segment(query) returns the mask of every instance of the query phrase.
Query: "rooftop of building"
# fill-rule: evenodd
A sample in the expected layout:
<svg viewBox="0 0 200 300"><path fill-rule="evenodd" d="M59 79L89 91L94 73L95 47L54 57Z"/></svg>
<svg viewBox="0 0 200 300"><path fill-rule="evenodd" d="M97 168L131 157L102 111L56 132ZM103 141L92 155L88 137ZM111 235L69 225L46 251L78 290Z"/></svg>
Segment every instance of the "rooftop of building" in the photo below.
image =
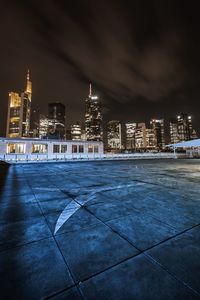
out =
<svg viewBox="0 0 200 300"><path fill-rule="evenodd" d="M18 138L0 137L0 141L7 141L20 142L18 141L23 142L23 141L25 142L27 141L38 142L36 141L41 142L55 142L60 143L64 142L67 143L65 142L74 143L74 142L81 143L79 142L86 143L104 143L100 141L94 141L78 140L67 140L46 138L47 139L35 138L28 138L24 137Z"/></svg>
<svg viewBox="0 0 200 300"><path fill-rule="evenodd" d="M164 160L160 161L142 160L143 161L109 162L64 163L0 166L0 199L1 203L0 256L1 296L7 299L103 299L145 299L192 300L200 298L200 192L199 188L200 172L200 160Z"/></svg>

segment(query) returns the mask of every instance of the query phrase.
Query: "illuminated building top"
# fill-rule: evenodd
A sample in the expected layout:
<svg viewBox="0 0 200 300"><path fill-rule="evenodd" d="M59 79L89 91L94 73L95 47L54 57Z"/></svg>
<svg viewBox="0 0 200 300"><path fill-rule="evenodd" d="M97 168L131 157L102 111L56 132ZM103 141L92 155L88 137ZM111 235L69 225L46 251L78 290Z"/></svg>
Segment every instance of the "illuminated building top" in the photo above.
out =
<svg viewBox="0 0 200 300"><path fill-rule="evenodd" d="M21 137L25 137L29 136L30 128L30 121L31 105L32 87L32 83L30 80L30 74L28 69L27 75L27 79L25 91L20 94L15 92L10 92L9 95L8 108L7 123L6 136L12 138Z"/></svg>
<svg viewBox="0 0 200 300"><path fill-rule="evenodd" d="M102 120L103 119L102 114L102 105L97 96L92 93L92 86L90 83L89 90L89 94L85 101L85 126L86 136L87 140L94 141L102 141L103 137Z"/></svg>
<svg viewBox="0 0 200 300"><path fill-rule="evenodd" d="M30 98L31 101L32 89L32 82L30 80L30 73L28 69L27 74L27 80L25 92L29 94Z"/></svg>

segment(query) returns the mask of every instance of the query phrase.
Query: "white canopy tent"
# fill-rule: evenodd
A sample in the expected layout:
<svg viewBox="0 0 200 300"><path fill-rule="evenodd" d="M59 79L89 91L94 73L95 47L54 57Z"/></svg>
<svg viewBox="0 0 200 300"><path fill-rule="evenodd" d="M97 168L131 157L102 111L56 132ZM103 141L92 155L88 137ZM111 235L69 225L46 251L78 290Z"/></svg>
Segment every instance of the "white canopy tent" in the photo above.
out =
<svg viewBox="0 0 200 300"><path fill-rule="evenodd" d="M200 156L200 139L195 139L193 140L185 141L177 143L167 145L166 147L168 147L173 148L174 154L174 158L177 158L176 151L178 148L182 148L186 150L186 156L190 157L191 158L199 158Z"/></svg>
<svg viewBox="0 0 200 300"><path fill-rule="evenodd" d="M193 148L200 147L200 139L195 139L193 140L185 141L173 144L170 144L165 147L180 148Z"/></svg>

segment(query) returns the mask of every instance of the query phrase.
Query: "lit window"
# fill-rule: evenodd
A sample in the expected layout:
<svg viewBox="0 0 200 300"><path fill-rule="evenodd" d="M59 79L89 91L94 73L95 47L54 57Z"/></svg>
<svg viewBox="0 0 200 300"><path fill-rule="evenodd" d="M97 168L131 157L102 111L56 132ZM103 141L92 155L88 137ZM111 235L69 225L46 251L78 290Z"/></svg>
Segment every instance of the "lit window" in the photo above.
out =
<svg viewBox="0 0 200 300"><path fill-rule="evenodd" d="M88 153L93 153L93 145L89 145L88 148Z"/></svg>
<svg viewBox="0 0 200 300"><path fill-rule="evenodd" d="M16 93L9 93L10 99L10 107L17 107L21 105L21 97Z"/></svg>
<svg viewBox="0 0 200 300"><path fill-rule="evenodd" d="M7 153L12 153L21 154L25 153L25 144L21 143L9 143L7 146Z"/></svg>
<svg viewBox="0 0 200 300"><path fill-rule="evenodd" d="M48 148L47 144L32 144L32 153L46 153Z"/></svg>
<svg viewBox="0 0 200 300"><path fill-rule="evenodd" d="M54 144L53 147L53 153L59 153L60 151L60 145L58 144Z"/></svg>

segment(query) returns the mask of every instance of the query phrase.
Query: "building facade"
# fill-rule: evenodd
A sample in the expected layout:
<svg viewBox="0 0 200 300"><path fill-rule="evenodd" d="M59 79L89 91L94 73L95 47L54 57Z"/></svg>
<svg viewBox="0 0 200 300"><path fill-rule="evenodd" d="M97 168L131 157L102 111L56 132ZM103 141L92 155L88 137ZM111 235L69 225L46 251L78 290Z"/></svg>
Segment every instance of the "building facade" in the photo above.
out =
<svg viewBox="0 0 200 300"><path fill-rule="evenodd" d="M156 137L155 130L150 128L146 128L146 147L144 147L148 150L156 150L157 148L157 141Z"/></svg>
<svg viewBox="0 0 200 300"><path fill-rule="evenodd" d="M42 115L40 115L39 120L39 138L43 138L43 137L47 136L48 130L48 129L51 124L49 124L49 120L46 116Z"/></svg>
<svg viewBox="0 0 200 300"><path fill-rule="evenodd" d="M151 128L147 128L145 123L138 123L138 125L135 132L135 149L141 151L152 150L156 150L156 139L155 130Z"/></svg>
<svg viewBox="0 0 200 300"><path fill-rule="evenodd" d="M90 86L89 94L85 101L85 127L86 139L89 141L102 141L103 139L103 126L102 122L103 120L102 109L102 105L100 101L99 100L98 96L94 95L92 92L91 83Z"/></svg>
<svg viewBox="0 0 200 300"><path fill-rule="evenodd" d="M171 119L170 122L170 143L175 144L173 143L178 143L179 141L178 128L178 124L176 119Z"/></svg>
<svg viewBox="0 0 200 300"><path fill-rule="evenodd" d="M122 124L117 120L112 120L107 123L107 149L110 150L114 151L123 149L122 136Z"/></svg>
<svg viewBox="0 0 200 300"><path fill-rule="evenodd" d="M187 114L183 114L183 113L177 116L178 129L178 133L179 141L181 141L190 140L192 137L193 128L192 123L192 117Z"/></svg>
<svg viewBox="0 0 200 300"><path fill-rule="evenodd" d="M150 122L150 126L153 131L154 131L155 137L155 145L158 150L160 150L164 149L165 145L165 134L164 123L164 119L152 119Z"/></svg>
<svg viewBox="0 0 200 300"><path fill-rule="evenodd" d="M135 133L137 125L136 123L126 123L125 125L125 129L126 145L126 149L129 150L134 150L135 148Z"/></svg>
<svg viewBox="0 0 200 300"><path fill-rule="evenodd" d="M60 102L52 102L54 103L49 103L48 106L48 118L51 120L56 120L57 122L62 124L65 125L66 114L65 113L65 105Z"/></svg>
<svg viewBox="0 0 200 300"><path fill-rule="evenodd" d="M171 143L175 143L183 141L191 140L192 139L197 138L197 136L192 124L192 118L190 115L181 113L181 114L178 115L176 119L171 119L170 122L170 139Z"/></svg>
<svg viewBox="0 0 200 300"><path fill-rule="evenodd" d="M32 83L30 80L29 70L27 76L26 88L24 92L22 92L20 96L17 92L9 92L8 109L7 119L6 136L9 137L13 138L20 137L27 137L29 136L30 126L31 104L32 94Z"/></svg>
<svg viewBox="0 0 200 300"><path fill-rule="evenodd" d="M66 118L65 109L65 105L60 102L54 102L48 104L48 114L47 118L48 118L49 125L47 133L47 138L52 138L63 139L65 138L65 134L66 126L65 128Z"/></svg>
<svg viewBox="0 0 200 300"><path fill-rule="evenodd" d="M62 133L60 137L59 132L57 129L57 124L56 120L50 119L47 117L43 115L40 115L39 124L39 138L48 139L62 139L60 138L64 136L64 128L63 126L61 127L63 132ZM59 125L61 124L59 123L58 123Z"/></svg>
<svg viewBox="0 0 200 300"><path fill-rule="evenodd" d="M138 123L137 127L135 131L135 146L136 150L141 150L146 148L146 124L144 123Z"/></svg>
<svg viewBox="0 0 200 300"><path fill-rule="evenodd" d="M74 140L81 140L82 136L82 133L81 126L78 122L75 124L71 125L71 139Z"/></svg>
<svg viewBox="0 0 200 300"><path fill-rule="evenodd" d="M24 139L4 138L0 138L0 159L7 161L29 161L52 160L65 159L96 158L100 157L103 153L103 143L101 142L70 141L62 141L52 140L38 139L22 138Z"/></svg>

